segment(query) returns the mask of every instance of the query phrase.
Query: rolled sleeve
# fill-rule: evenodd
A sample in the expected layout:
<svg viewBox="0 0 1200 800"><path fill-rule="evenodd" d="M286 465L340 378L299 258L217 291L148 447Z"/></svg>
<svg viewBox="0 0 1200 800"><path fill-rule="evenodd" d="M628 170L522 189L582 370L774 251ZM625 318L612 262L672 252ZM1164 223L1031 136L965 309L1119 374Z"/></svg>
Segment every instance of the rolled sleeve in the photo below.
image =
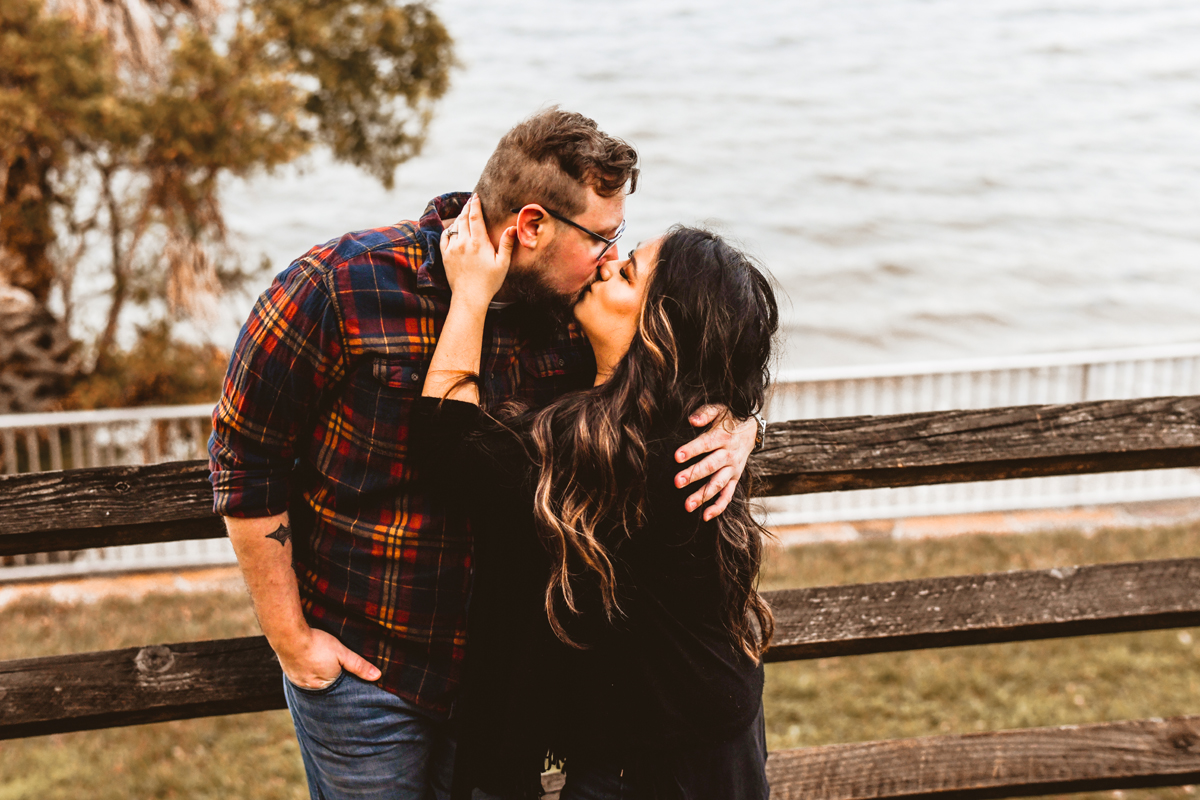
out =
<svg viewBox="0 0 1200 800"><path fill-rule="evenodd" d="M318 265L303 258L284 271L260 297L238 338L213 416L213 432L208 444L215 513L235 517L259 517L280 514L288 509L289 481L297 458L329 393L335 390L345 372L343 338L336 307L322 278L324 273Z"/></svg>

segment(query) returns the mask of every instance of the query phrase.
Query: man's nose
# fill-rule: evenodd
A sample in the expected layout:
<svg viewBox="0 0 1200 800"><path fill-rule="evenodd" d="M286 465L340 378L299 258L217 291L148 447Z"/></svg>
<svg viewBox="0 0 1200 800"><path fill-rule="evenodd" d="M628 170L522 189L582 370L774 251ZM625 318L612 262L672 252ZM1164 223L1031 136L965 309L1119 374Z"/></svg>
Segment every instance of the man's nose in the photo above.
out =
<svg viewBox="0 0 1200 800"><path fill-rule="evenodd" d="M618 249L615 244L607 247L605 251L600 258L600 263L603 264L611 263L613 261L619 260L619 254Z"/></svg>

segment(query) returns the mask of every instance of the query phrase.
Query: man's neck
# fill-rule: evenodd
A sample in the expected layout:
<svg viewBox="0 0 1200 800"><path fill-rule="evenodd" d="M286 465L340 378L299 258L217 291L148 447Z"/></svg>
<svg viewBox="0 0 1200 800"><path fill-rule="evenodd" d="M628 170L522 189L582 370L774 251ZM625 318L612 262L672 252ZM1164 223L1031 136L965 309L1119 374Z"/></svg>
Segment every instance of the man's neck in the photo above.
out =
<svg viewBox="0 0 1200 800"><path fill-rule="evenodd" d="M512 268L510 264L509 272L505 280L493 298L493 302L506 304L510 304L520 299L514 290L513 283L509 278L512 273Z"/></svg>

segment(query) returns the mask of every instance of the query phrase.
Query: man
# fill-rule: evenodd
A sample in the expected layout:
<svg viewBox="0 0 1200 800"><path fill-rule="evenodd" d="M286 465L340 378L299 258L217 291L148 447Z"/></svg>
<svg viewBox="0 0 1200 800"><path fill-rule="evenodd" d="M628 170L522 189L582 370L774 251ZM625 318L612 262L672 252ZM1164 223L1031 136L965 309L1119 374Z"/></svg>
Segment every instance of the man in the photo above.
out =
<svg viewBox="0 0 1200 800"><path fill-rule="evenodd" d="M354 233L313 249L278 276L257 303L236 344L214 423L210 451L216 510L225 520L264 634L278 656L313 798L447 797L454 747L448 720L462 666L471 559L470 525L460 509L443 507L425 494L422 480L406 461L408 413L417 396L450 300L437 244L446 222L459 213L467 194L435 197L420 220ZM624 226L624 195L637 187L637 152L580 115L553 108L522 122L502 138L476 186L494 245L509 225L518 229L510 273L490 312L480 376L488 403L519 399L535 407L593 382L594 364L587 342L563 313L615 252L614 245ZM680 486L713 475L688 501L690 511L720 494L702 514L721 512L753 446L755 425L718 425L680 452L679 461L713 451L679 478ZM706 426L717 414L709 408L695 422Z"/></svg>

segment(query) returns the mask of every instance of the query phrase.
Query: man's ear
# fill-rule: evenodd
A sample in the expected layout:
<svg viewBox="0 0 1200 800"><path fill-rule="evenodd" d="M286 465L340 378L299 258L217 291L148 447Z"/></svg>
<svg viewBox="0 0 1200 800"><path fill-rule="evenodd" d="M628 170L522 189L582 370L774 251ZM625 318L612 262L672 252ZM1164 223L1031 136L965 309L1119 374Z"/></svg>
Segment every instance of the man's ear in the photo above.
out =
<svg viewBox="0 0 1200 800"><path fill-rule="evenodd" d="M519 212L514 223L517 231L517 241L523 247L529 250L536 250L540 242L544 244L549 232L549 217L537 205L526 205Z"/></svg>

